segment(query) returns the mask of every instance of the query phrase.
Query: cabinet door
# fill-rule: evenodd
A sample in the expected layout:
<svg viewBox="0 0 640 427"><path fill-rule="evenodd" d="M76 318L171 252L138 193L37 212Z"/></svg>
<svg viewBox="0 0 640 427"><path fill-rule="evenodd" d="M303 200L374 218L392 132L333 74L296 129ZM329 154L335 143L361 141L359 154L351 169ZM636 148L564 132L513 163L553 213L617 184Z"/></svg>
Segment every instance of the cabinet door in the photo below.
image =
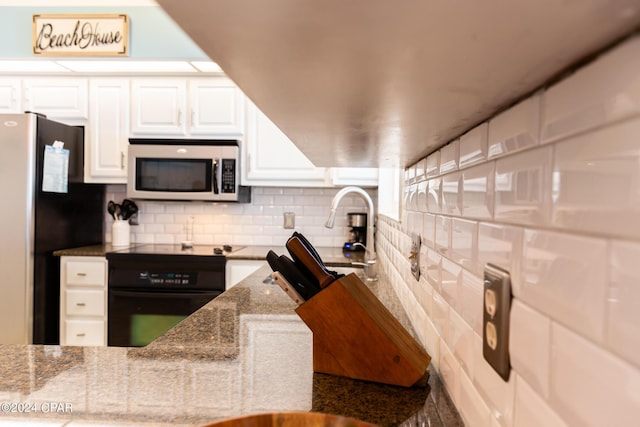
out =
<svg viewBox="0 0 640 427"><path fill-rule="evenodd" d="M87 182L102 183L126 183L127 177L127 155L129 128L128 114L129 110L129 81L125 79L93 79L90 84L90 100L89 123L86 138L85 170L87 174L86 178Z"/></svg>
<svg viewBox="0 0 640 427"><path fill-rule="evenodd" d="M0 79L0 113L21 113L21 91L22 83L20 79Z"/></svg>
<svg viewBox="0 0 640 427"><path fill-rule="evenodd" d="M225 290L227 290L234 286L247 277L255 272L263 266L267 265L267 261L255 260L238 260L228 259L225 268L225 277L226 281L225 286Z"/></svg>
<svg viewBox="0 0 640 427"><path fill-rule="evenodd" d="M191 80L189 84L190 126L191 135L234 136L241 136L244 132L244 95L231 80L224 78L212 78Z"/></svg>
<svg viewBox="0 0 640 427"><path fill-rule="evenodd" d="M327 169L316 167L275 124L254 105L247 99L247 128L243 153L243 183L249 185L274 186L318 187L327 185Z"/></svg>
<svg viewBox="0 0 640 427"><path fill-rule="evenodd" d="M187 135L186 100L186 80L180 79L142 79L131 81L131 134L139 136L160 136L164 135L183 136Z"/></svg>
<svg viewBox="0 0 640 427"><path fill-rule="evenodd" d="M105 346L105 329L103 321L91 320L82 320L66 320L65 322L64 335L61 335L62 345L77 346Z"/></svg>
<svg viewBox="0 0 640 427"><path fill-rule="evenodd" d="M55 119L60 119L66 123L71 124L81 124L88 118L88 80L76 78L51 78L41 79L24 79L24 109L30 111L45 114L48 118Z"/></svg>

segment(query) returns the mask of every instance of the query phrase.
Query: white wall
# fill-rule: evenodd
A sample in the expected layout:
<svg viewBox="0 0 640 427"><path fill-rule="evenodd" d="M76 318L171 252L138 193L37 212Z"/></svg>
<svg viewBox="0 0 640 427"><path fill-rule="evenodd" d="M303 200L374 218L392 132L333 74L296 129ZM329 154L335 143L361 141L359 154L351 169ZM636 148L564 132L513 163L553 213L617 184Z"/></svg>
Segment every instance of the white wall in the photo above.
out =
<svg viewBox="0 0 640 427"><path fill-rule="evenodd" d="M544 89L448 144L406 170L404 210L401 222L382 216L378 221L378 256L384 272L393 282L452 398L468 426L542 427L627 426L638 425L640 413L640 38L636 37L608 52L555 85ZM512 370L509 382L504 382L482 358L482 274L486 262L497 264L511 272L514 299L510 315L510 351ZM411 232L422 234L421 279L417 282L410 273L409 257Z"/></svg>
<svg viewBox="0 0 640 427"><path fill-rule="evenodd" d="M343 198L338 209L334 229L328 229L324 227L332 199L339 189L325 188L308 188L252 187L252 203L227 203L135 201L140 210L139 219L140 225L131 227L131 243L180 244L186 237L186 225L190 217L194 217L194 244L218 244L283 246L294 230L283 228L283 212L293 212L295 216L295 230L304 234L317 247L341 247L348 238L348 231L346 213L351 212L366 212L366 205L359 196L348 195ZM106 199L121 203L126 196L126 187L122 185L108 185ZM112 219L108 214L105 218L105 241L111 242L111 231ZM377 189L367 189L373 200L377 199Z"/></svg>

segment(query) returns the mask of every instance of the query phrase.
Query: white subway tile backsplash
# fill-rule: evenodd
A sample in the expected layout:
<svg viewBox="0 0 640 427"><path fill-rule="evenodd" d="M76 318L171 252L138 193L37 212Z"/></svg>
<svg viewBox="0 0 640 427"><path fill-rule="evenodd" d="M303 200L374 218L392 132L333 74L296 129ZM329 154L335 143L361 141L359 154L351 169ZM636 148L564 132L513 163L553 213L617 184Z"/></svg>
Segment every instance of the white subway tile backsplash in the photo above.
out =
<svg viewBox="0 0 640 427"><path fill-rule="evenodd" d="M632 426L637 425L640 412L640 371L580 336L554 322L552 330L551 386L550 390L552 407L570 426L600 427L605 425L616 426Z"/></svg>
<svg viewBox="0 0 640 427"><path fill-rule="evenodd" d="M514 300L510 311L510 329L509 342L510 362L513 368L526 381L544 398L548 398L549 392L549 369L550 351L551 319L545 316L518 300Z"/></svg>
<svg viewBox="0 0 640 427"><path fill-rule="evenodd" d="M442 254L450 254L451 233L451 229L452 219L449 217L438 215L435 221L435 247L438 252Z"/></svg>
<svg viewBox="0 0 640 427"><path fill-rule="evenodd" d="M459 153L459 140L456 139L440 149L440 167L439 171L441 175L447 173L454 171L458 169Z"/></svg>
<svg viewBox="0 0 640 427"><path fill-rule="evenodd" d="M460 378L460 403L458 407L466 427L485 427L490 426L491 420L491 411L468 376L462 371Z"/></svg>
<svg viewBox="0 0 640 427"><path fill-rule="evenodd" d="M483 123L461 136L459 148L459 166L461 169L475 164L484 162L487 157L488 145L487 147L488 129L488 123Z"/></svg>
<svg viewBox="0 0 640 427"><path fill-rule="evenodd" d="M408 191L405 206L407 210L414 211L418 211L418 184L414 183L408 186Z"/></svg>
<svg viewBox="0 0 640 427"><path fill-rule="evenodd" d="M451 250L450 255L451 259L466 268L471 269L476 269L477 238L477 222L455 218L453 218L451 229Z"/></svg>
<svg viewBox="0 0 640 427"><path fill-rule="evenodd" d="M441 294L453 309L459 312L461 311L461 301L460 297L462 276L462 268L447 258L443 256L441 267L441 283L440 290Z"/></svg>
<svg viewBox="0 0 640 427"><path fill-rule="evenodd" d="M433 293L433 298L432 309L433 313L431 317L433 321L435 327L440 337L446 342L448 341L449 331L449 310L450 308L446 301L440 294L440 293L434 290Z"/></svg>
<svg viewBox="0 0 640 427"><path fill-rule="evenodd" d="M640 368L640 312L638 303L640 299L640 243L621 242L617 241L611 244L611 253L609 263L610 277L609 281L608 298L607 344L615 352Z"/></svg>
<svg viewBox="0 0 640 427"><path fill-rule="evenodd" d="M488 157L493 158L534 146L539 143L540 120L540 95L536 95L525 100L512 107L490 120L488 126Z"/></svg>
<svg viewBox="0 0 640 427"><path fill-rule="evenodd" d="M422 158L416 165L416 170L415 181L418 182L422 181L426 179L426 166L427 162L426 158Z"/></svg>
<svg viewBox="0 0 640 427"><path fill-rule="evenodd" d="M460 387L459 383L460 373L460 366L455 356L446 344L444 345L441 344L440 351L440 355L439 372L443 382L454 404L459 404L460 398Z"/></svg>
<svg viewBox="0 0 640 427"><path fill-rule="evenodd" d="M441 280L441 268L442 256L436 251L438 250L430 249L427 252L427 272L426 274L428 283L437 290L441 289L440 288Z"/></svg>
<svg viewBox="0 0 640 427"><path fill-rule="evenodd" d="M494 200L495 162L490 162L465 169L462 173L462 179L461 190L462 194L461 201L461 212L464 217L469 218L488 220L493 218Z"/></svg>
<svg viewBox="0 0 640 427"><path fill-rule="evenodd" d="M439 177L435 178L429 179L428 184L427 205L427 209L429 213L441 213L441 187L442 179Z"/></svg>
<svg viewBox="0 0 640 427"><path fill-rule="evenodd" d="M448 346L454 354L460 366L467 374L470 378L474 378L474 349L473 345L475 341L474 332L473 330L460 315L453 310L450 310L450 330Z"/></svg>
<svg viewBox="0 0 640 427"><path fill-rule="evenodd" d="M499 376L482 356L482 336L475 335L475 344L474 375L473 382L483 398L491 410L492 414L497 420L501 426L507 427L512 425L515 389L515 375L510 375L508 383Z"/></svg>
<svg viewBox="0 0 640 427"><path fill-rule="evenodd" d="M417 207L406 204L402 222L380 216L378 226L381 270L395 282L415 328L433 358L431 363L440 373L467 426L498 427L573 427L636 424L640 408L640 286L640 195L640 88L638 75L640 40L638 35L546 91L538 93L459 137L456 167L453 162L452 147L444 147L423 160L428 183L426 187L426 212L419 197ZM513 300L510 337L511 379L506 384L482 357L483 270L486 263L497 264L511 273ZM417 282L410 274L406 258L410 232L422 230L421 279ZM540 132L543 119L545 143L540 145ZM459 176L458 194L451 190Z"/></svg>
<svg viewBox="0 0 640 427"><path fill-rule="evenodd" d="M514 412L514 427L567 427L567 425L540 395L522 378L518 376L516 379L516 398Z"/></svg>
<svg viewBox="0 0 640 427"><path fill-rule="evenodd" d="M542 138L546 142L568 136L628 117L640 114L640 38L634 37L616 49L600 57L597 61L582 69L547 90L544 95L544 112L542 128Z"/></svg>
<svg viewBox="0 0 640 427"><path fill-rule="evenodd" d="M602 240L554 232L526 230L524 243L522 273L520 281L521 286L514 288L514 294L525 303L570 327L597 342L603 342L604 336L607 269L607 254L606 243Z"/></svg>
<svg viewBox="0 0 640 427"><path fill-rule="evenodd" d="M540 226L546 226L550 221L551 197L551 172L552 152L551 147L543 147L496 160L495 185L495 208L494 217L496 221L520 224L530 224Z"/></svg>
<svg viewBox="0 0 640 427"><path fill-rule="evenodd" d="M417 186L417 210L420 212L427 212L428 210L427 202L428 188L428 181L420 181Z"/></svg>
<svg viewBox="0 0 640 427"><path fill-rule="evenodd" d="M522 244L523 232L520 228L495 224L484 223L480 223L478 235L478 252L477 256L478 260L476 271L482 276L486 264L491 263L509 271L514 288L518 280L518 273L520 265L520 259L522 252ZM514 289L514 294L518 297Z"/></svg>
<svg viewBox="0 0 640 427"><path fill-rule="evenodd" d="M423 214L423 222L422 243L430 248L435 248L435 228L436 216L432 214Z"/></svg>
<svg viewBox="0 0 640 427"><path fill-rule="evenodd" d="M479 277L463 269L462 275L461 288L461 311L460 313L463 318L470 326L477 335L482 335L483 305L483 280Z"/></svg>
<svg viewBox="0 0 640 427"><path fill-rule="evenodd" d="M210 203L137 201L140 210L139 217L140 225L131 227L132 241L138 244L149 243L179 244L186 239L185 225L191 217L194 221L194 232L193 241L197 244L216 244L227 243L239 245L283 245L293 230L283 229L283 212L290 211L296 213L296 230L303 233L317 246L342 246L348 237L348 230L346 218L347 212L365 212L365 204L359 196L346 195L339 207L334 228L329 230L323 226L329 211L330 202L338 189L296 188L277 188L255 187L252 190L252 203L232 203L226 204ZM125 197L125 187L121 185L108 185L107 190L107 200L121 200ZM105 217L105 241L111 241L110 228L112 220L108 213ZM376 201L377 190L368 190Z"/></svg>
<svg viewBox="0 0 640 427"><path fill-rule="evenodd" d="M440 172L440 158L441 154L440 151L437 151L427 156L426 160L425 173L427 178L431 178L437 176Z"/></svg>
<svg viewBox="0 0 640 427"><path fill-rule="evenodd" d="M460 215L461 210L460 207L460 180L461 174L457 172L455 173L450 173L441 177L442 181L441 188L441 213L452 215Z"/></svg>
<svg viewBox="0 0 640 427"><path fill-rule="evenodd" d="M637 218L640 214L640 146L638 142L640 133L640 117L604 128L557 143L553 176L553 225L577 231L619 236L619 237L640 239L640 222Z"/></svg>

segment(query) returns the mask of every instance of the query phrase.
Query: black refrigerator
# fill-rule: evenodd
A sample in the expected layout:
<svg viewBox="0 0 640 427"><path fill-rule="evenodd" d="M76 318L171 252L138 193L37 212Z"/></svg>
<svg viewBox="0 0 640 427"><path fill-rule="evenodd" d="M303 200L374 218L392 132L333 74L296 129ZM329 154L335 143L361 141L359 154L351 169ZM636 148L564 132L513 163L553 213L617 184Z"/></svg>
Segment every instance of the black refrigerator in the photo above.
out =
<svg viewBox="0 0 640 427"><path fill-rule="evenodd" d="M60 260L52 254L57 250L101 243L103 239L105 186L101 184L84 184L84 128L52 121L33 113L18 114L0 114L0 193L3 199L0 203L0 234L2 241L0 248L0 343L35 344L59 344L60 294Z"/></svg>

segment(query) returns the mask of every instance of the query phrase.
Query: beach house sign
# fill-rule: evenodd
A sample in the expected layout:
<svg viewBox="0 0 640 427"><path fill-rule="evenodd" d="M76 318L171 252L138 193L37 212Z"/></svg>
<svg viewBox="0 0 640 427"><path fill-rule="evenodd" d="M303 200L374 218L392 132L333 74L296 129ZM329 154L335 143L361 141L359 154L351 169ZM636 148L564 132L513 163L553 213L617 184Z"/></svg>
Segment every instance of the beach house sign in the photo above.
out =
<svg viewBox="0 0 640 427"><path fill-rule="evenodd" d="M50 14L46 15L33 15L33 55L73 56L77 55L100 56L125 56L129 54L129 24L127 15L111 14L84 14L80 15L60 14Z"/></svg>

